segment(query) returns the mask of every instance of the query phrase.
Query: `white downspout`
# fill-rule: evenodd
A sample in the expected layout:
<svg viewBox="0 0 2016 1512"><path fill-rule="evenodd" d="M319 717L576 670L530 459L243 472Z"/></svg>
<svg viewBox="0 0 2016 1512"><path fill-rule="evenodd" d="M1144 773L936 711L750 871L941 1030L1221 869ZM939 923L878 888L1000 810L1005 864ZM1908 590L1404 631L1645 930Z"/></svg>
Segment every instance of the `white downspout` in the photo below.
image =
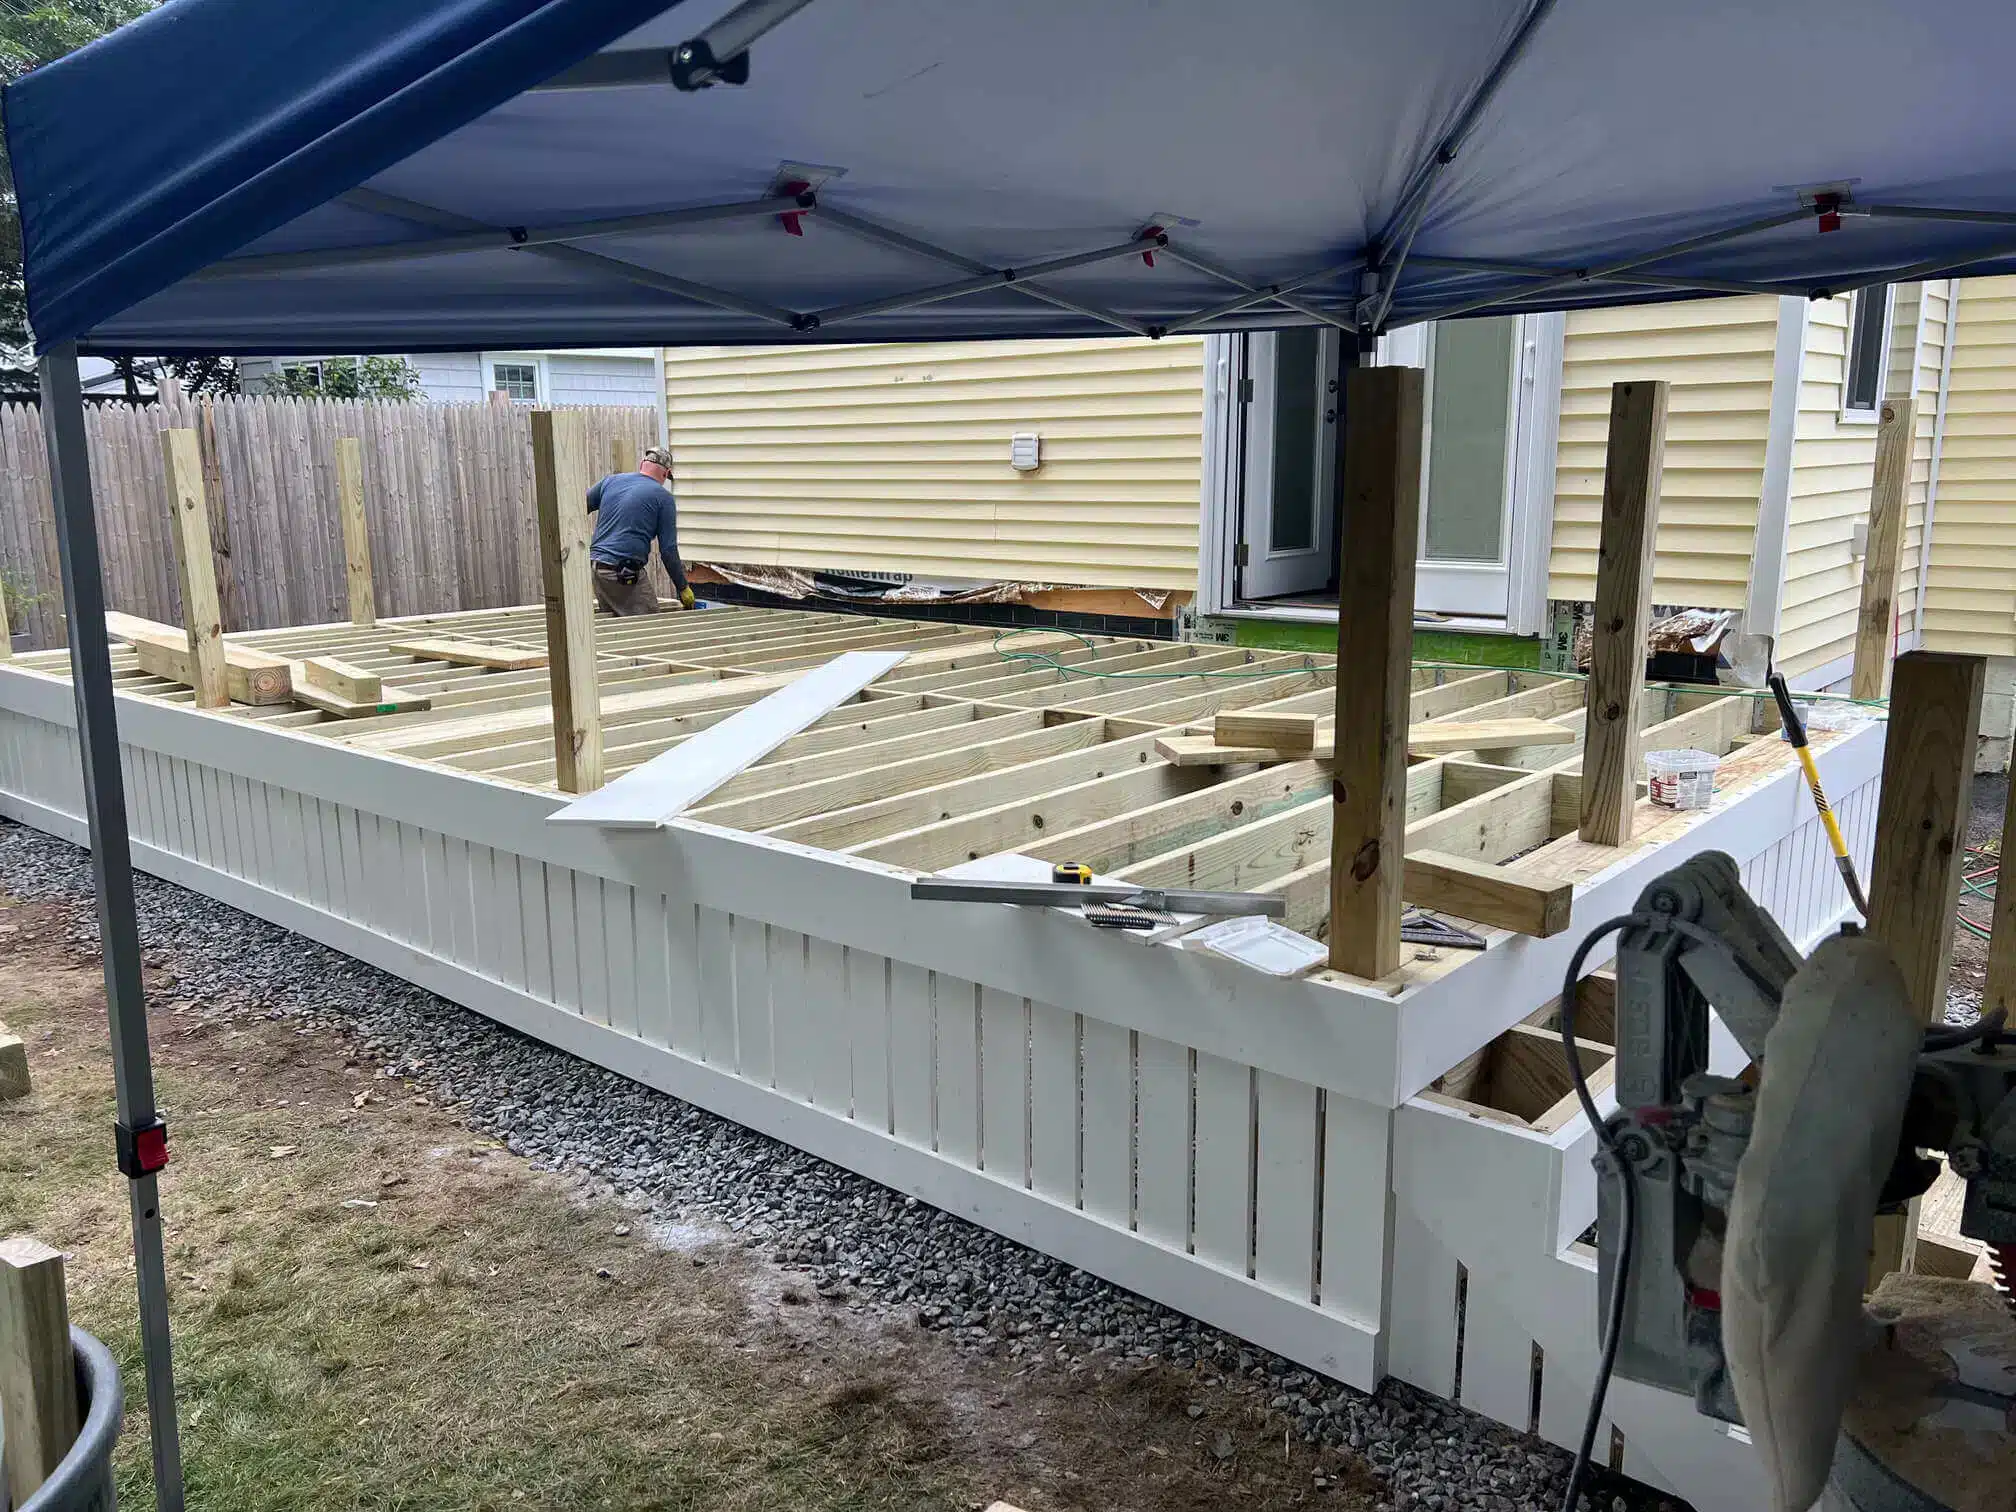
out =
<svg viewBox="0 0 2016 1512"><path fill-rule="evenodd" d="M1788 553L1789 507L1793 455L1810 303L1800 296L1780 296L1766 449L1762 474L1752 571L1744 609L1746 630L1775 637L1779 634Z"/></svg>

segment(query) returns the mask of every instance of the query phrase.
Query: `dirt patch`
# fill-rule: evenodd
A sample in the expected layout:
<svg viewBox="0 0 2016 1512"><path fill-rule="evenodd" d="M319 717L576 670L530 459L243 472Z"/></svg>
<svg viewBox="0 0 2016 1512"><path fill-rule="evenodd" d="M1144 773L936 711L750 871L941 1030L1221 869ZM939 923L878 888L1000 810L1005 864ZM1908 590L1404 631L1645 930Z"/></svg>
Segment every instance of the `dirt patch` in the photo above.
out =
<svg viewBox="0 0 2016 1512"><path fill-rule="evenodd" d="M190 1504L250 1509L455 1508L973 1509L1000 1497L1037 1512L1371 1507L1379 1488L1355 1459L1303 1445L1257 1395L1160 1364L1054 1369L957 1351L931 1332L877 1321L696 1225L671 1231L521 1161L403 1083L289 1023L178 1000L171 971L148 971L157 1079L175 1150L162 1195ZM99 965L70 947L68 907L0 904L0 1018L28 1041L36 1091L0 1110L0 1232L29 1231L69 1252L73 1316L114 1346L133 1386L119 1464L122 1507L151 1507L124 1187L110 1163L111 1086Z"/></svg>

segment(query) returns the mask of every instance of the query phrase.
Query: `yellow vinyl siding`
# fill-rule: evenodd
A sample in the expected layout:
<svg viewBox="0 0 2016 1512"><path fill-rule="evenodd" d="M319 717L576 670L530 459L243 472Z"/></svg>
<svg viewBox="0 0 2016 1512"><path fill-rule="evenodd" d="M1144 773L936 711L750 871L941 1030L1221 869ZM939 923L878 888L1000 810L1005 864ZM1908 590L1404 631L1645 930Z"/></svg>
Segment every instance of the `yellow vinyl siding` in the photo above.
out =
<svg viewBox="0 0 2016 1512"><path fill-rule="evenodd" d="M1893 354L1885 392L1894 397L1910 397L1916 402L1913 456L1907 496L1906 530L1898 577L1897 599L1900 635L1909 635L1917 630L1918 578L1937 429L1943 356L1947 339L1952 280L1939 280L1899 287L1893 330Z"/></svg>
<svg viewBox="0 0 2016 1512"><path fill-rule="evenodd" d="M1664 379L1672 384L1656 548L1654 602L1712 608L1743 606L1748 586L1769 421L1778 316L1777 299L1760 296L1644 307L1574 311L1566 319L1553 529L1549 566L1549 598L1592 600L1611 384L1630 379Z"/></svg>
<svg viewBox="0 0 2016 1512"><path fill-rule="evenodd" d="M697 561L912 573L924 576L1188 590L1196 586L1202 455L1202 338L1103 340L666 350L666 397L683 554ZM1041 436L1041 467L1025 475L1010 468L1010 435L1026 430Z"/></svg>
<svg viewBox="0 0 2016 1512"><path fill-rule="evenodd" d="M1960 280L1954 305L1952 369L1940 463L1926 597L1924 644L1929 648L1985 655L2016 655L2016 277Z"/></svg>
<svg viewBox="0 0 2016 1512"><path fill-rule="evenodd" d="M1788 516L1786 575L1776 656L1779 666L1793 675L1820 667L1852 652L1861 591L1861 563L1851 552L1855 524L1867 519L1875 449L1876 419L1843 418L1841 406L1846 374L1851 298L1842 295L1810 304L1794 437Z"/></svg>

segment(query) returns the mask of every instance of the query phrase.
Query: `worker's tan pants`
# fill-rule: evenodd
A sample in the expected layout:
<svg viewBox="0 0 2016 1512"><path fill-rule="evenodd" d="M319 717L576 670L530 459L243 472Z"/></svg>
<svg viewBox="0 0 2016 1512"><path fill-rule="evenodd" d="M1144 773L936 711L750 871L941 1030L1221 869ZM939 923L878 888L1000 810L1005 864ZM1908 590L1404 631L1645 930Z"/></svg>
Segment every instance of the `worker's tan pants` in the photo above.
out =
<svg viewBox="0 0 2016 1512"><path fill-rule="evenodd" d="M635 581L627 584L619 580L615 570L595 563L591 571L596 602L601 609L618 616L635 616L655 614L659 609L656 593L647 575L640 573Z"/></svg>

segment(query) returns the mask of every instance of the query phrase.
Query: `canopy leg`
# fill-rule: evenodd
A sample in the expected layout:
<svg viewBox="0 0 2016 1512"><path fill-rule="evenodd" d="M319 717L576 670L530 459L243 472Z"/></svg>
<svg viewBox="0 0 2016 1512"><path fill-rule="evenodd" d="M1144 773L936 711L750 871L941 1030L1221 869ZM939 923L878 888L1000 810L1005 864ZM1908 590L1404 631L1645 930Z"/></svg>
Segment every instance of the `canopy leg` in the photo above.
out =
<svg viewBox="0 0 2016 1512"><path fill-rule="evenodd" d="M39 360L41 409L50 469L108 1007L122 1167L128 1173L136 1274L157 1502L160 1512L183 1512L184 1496L154 1151L165 1161L165 1133L137 1141L142 1155L134 1157L135 1133L159 1128L151 1068L126 808L116 723L100 559L75 344L62 342Z"/></svg>

